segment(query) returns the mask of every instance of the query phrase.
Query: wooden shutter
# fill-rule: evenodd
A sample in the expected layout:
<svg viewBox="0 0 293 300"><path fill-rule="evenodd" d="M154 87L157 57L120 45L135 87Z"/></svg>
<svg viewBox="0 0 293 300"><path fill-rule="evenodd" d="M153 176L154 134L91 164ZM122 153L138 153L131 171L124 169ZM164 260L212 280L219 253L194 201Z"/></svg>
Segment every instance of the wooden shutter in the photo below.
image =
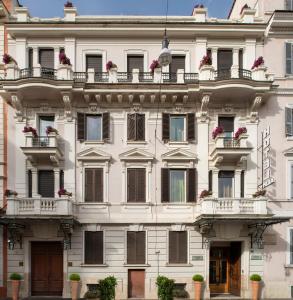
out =
<svg viewBox="0 0 293 300"><path fill-rule="evenodd" d="M64 171L62 170L60 170L59 184L59 188L62 189L64 188Z"/></svg>
<svg viewBox="0 0 293 300"><path fill-rule="evenodd" d="M144 70L144 57L140 55L128 55L127 58L127 72L131 73L133 69L139 69L139 72L143 72Z"/></svg>
<svg viewBox="0 0 293 300"><path fill-rule="evenodd" d="M291 228L290 231L290 264L293 264L293 231Z"/></svg>
<svg viewBox="0 0 293 300"><path fill-rule="evenodd" d="M40 49L39 52L39 62L41 66L41 67L46 68L54 69L54 50L52 49Z"/></svg>
<svg viewBox="0 0 293 300"><path fill-rule="evenodd" d="M106 113L103 113L103 140L109 140L110 136L110 132L109 134L110 128L110 115L107 111Z"/></svg>
<svg viewBox="0 0 293 300"><path fill-rule="evenodd" d="M85 169L85 202L103 202L103 169L101 168L96 169L90 168L92 169Z"/></svg>
<svg viewBox="0 0 293 300"><path fill-rule="evenodd" d="M161 171L161 202L168 202L170 201L169 194L169 169L167 168L162 168Z"/></svg>
<svg viewBox="0 0 293 300"><path fill-rule="evenodd" d="M230 70L232 66L233 62L233 57L232 50L218 50L218 70Z"/></svg>
<svg viewBox="0 0 293 300"><path fill-rule="evenodd" d="M28 170L28 175L27 173L28 177L28 197L31 198L32 196L32 171L30 170Z"/></svg>
<svg viewBox="0 0 293 300"><path fill-rule="evenodd" d="M136 136L135 134L136 124L136 115L134 114L128 114L127 117L127 137L128 141L131 141L135 140Z"/></svg>
<svg viewBox="0 0 293 300"><path fill-rule="evenodd" d="M213 172L214 171L210 170L208 176L208 189L209 191L213 191Z"/></svg>
<svg viewBox="0 0 293 300"><path fill-rule="evenodd" d="M101 73L103 69L102 64L102 55L87 55L86 58L86 72L89 69L94 69L95 72L97 72Z"/></svg>
<svg viewBox="0 0 293 300"><path fill-rule="evenodd" d="M170 114L164 113L162 115L162 139L165 143L166 142L169 140L170 132Z"/></svg>
<svg viewBox="0 0 293 300"><path fill-rule="evenodd" d="M196 169L192 168L194 169L187 169L188 180L187 185L188 188L187 193L188 193L187 202L196 202L196 193L197 179Z"/></svg>
<svg viewBox="0 0 293 300"><path fill-rule="evenodd" d="M180 263L187 263L187 232L185 231L170 231L169 234L169 263L179 264Z"/></svg>
<svg viewBox="0 0 293 300"><path fill-rule="evenodd" d="M86 126L86 115L82 113L77 113L77 132L78 140L83 141L81 140L85 140Z"/></svg>
<svg viewBox="0 0 293 300"><path fill-rule="evenodd" d="M127 202L137 202L142 203L146 201L146 174L145 169L128 169L127 172Z"/></svg>
<svg viewBox="0 0 293 300"><path fill-rule="evenodd" d="M191 141L195 139L195 115L194 113L191 113L187 114L187 138L190 142Z"/></svg>
<svg viewBox="0 0 293 300"><path fill-rule="evenodd" d="M293 74L293 50L292 43L286 43L286 74Z"/></svg>
<svg viewBox="0 0 293 300"><path fill-rule="evenodd" d="M241 171L240 190L240 197L243 198L244 198L244 194L245 178L245 172L243 171Z"/></svg>
<svg viewBox="0 0 293 300"><path fill-rule="evenodd" d="M136 232L132 231L128 231L127 234L127 263L130 264L145 264L145 250L146 246L145 241L145 232L143 231Z"/></svg>
<svg viewBox="0 0 293 300"><path fill-rule="evenodd" d="M28 50L28 66L31 70L33 67L33 50L34 49L30 48Z"/></svg>
<svg viewBox="0 0 293 300"><path fill-rule="evenodd" d="M219 126L223 128L225 132L234 132L234 117L219 117L218 122Z"/></svg>
<svg viewBox="0 0 293 300"><path fill-rule="evenodd" d="M144 141L145 139L145 115L143 114L136 114L136 140L139 141Z"/></svg>
<svg viewBox="0 0 293 300"><path fill-rule="evenodd" d="M46 197L51 198L55 197L54 186L54 171L50 170L39 170L38 175L38 192L41 196L42 197Z"/></svg>
<svg viewBox="0 0 293 300"><path fill-rule="evenodd" d="M92 232L88 231L85 231L85 244L84 248L85 252L85 256L84 260L85 264L103 264L103 232L101 231Z"/></svg>
<svg viewBox="0 0 293 300"><path fill-rule="evenodd" d="M293 114L292 108L286 107L285 108L285 119L286 125L285 123L286 132L286 136L292 136L293 134L293 125L292 112Z"/></svg>
<svg viewBox="0 0 293 300"><path fill-rule="evenodd" d="M170 69L170 73L177 73L177 70L181 69L185 70L185 56L172 56L172 61L169 68Z"/></svg>

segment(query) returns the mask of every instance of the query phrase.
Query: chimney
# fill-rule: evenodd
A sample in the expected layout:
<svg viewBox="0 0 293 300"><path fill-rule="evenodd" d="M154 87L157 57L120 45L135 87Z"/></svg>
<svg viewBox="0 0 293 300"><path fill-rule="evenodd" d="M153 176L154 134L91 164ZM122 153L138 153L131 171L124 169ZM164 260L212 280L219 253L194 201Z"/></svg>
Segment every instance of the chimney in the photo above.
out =
<svg viewBox="0 0 293 300"><path fill-rule="evenodd" d="M17 7L15 10L17 17L17 22L28 22L30 17L29 13L28 8L24 7Z"/></svg>
<svg viewBox="0 0 293 300"><path fill-rule="evenodd" d="M205 5L199 4L201 5L196 5L193 9L192 16L196 17L195 18L195 21L198 22L206 22L207 10L204 6Z"/></svg>
<svg viewBox="0 0 293 300"><path fill-rule="evenodd" d="M244 7L241 12L241 18L244 23L253 23L254 21L254 19L256 12L257 11L248 7Z"/></svg>

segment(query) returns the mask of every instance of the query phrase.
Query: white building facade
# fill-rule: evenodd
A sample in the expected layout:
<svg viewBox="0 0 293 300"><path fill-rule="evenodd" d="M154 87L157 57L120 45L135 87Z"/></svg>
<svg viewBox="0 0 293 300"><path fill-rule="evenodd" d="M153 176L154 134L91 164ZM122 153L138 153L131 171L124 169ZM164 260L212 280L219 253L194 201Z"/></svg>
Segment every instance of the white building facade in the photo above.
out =
<svg viewBox="0 0 293 300"><path fill-rule="evenodd" d="M16 21L7 23L8 41L8 53L18 62L6 64L4 78L1 82L1 96L9 105L7 111L7 141L8 189L18 194L8 198L6 213L0 220L8 229L8 273L17 272L23 275L22 296L70 296L68 280L69 274L80 273L82 282L82 294L95 287L99 280L113 273L118 278L117 298L156 298L155 280L159 273L175 279L177 286L193 296L193 274L203 274L206 283L204 293L206 298L219 294L231 294L245 298L250 298L250 275L256 273L264 277L263 295L268 298L275 297L273 289L275 282L274 274L268 271L268 256L276 260L274 251L280 250L282 257L287 255L287 244L276 246L274 228L287 230L290 214L279 212L288 209L286 205L277 211L271 196L257 196L261 164L259 132L265 127L263 119L269 116L266 106L273 102L278 90L273 76L274 66L265 67L261 65L251 70L255 60L269 52L267 43L263 43L270 29L267 21L250 8L245 8L239 17L232 9L230 20L209 19L205 8L196 8L190 17L168 17L166 25L164 17L120 17L78 16L75 8L64 8L64 18L56 19L31 18L26 8L16 8ZM171 41L172 62L168 67L156 68L152 74L148 67L159 55L165 25ZM282 297L289 298L292 276L286 271L286 281L281 280ZM212 65L200 66L202 58L207 54L212 57ZM72 65L60 64L59 53L65 53ZM117 65L108 71L105 66L109 60ZM209 191L207 197L201 197L203 191ZM60 195L64 189L71 195Z"/></svg>

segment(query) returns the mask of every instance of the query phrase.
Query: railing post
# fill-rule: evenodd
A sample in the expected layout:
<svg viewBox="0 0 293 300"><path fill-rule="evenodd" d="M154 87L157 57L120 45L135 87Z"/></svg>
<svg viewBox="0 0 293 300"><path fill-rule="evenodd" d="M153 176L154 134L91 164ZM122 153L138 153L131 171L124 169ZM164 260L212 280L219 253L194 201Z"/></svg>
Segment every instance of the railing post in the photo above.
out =
<svg viewBox="0 0 293 300"><path fill-rule="evenodd" d="M61 64L58 66L57 73L57 79L60 80L72 80L73 78L72 66L70 65Z"/></svg>
<svg viewBox="0 0 293 300"><path fill-rule="evenodd" d="M257 214L267 214L267 198L265 197L257 197L259 198L255 198L254 203L254 213Z"/></svg>
<svg viewBox="0 0 293 300"><path fill-rule="evenodd" d="M240 200L239 198L238 199L234 199L232 200L232 204L233 210L232 208L233 214L239 214L240 212Z"/></svg>
<svg viewBox="0 0 293 300"><path fill-rule="evenodd" d="M36 64L38 65L34 67L33 72L33 76L36 77L41 77L41 65L40 64Z"/></svg>
<svg viewBox="0 0 293 300"><path fill-rule="evenodd" d="M118 75L117 77L118 69L116 68L111 68L109 71L109 83L117 83L118 81Z"/></svg>
<svg viewBox="0 0 293 300"><path fill-rule="evenodd" d="M132 72L132 83L139 83L139 69L133 69Z"/></svg>
<svg viewBox="0 0 293 300"><path fill-rule="evenodd" d="M33 147L33 136L31 132L27 132L26 134L25 132L25 146L28 147Z"/></svg>
<svg viewBox="0 0 293 300"><path fill-rule="evenodd" d="M224 148L224 138L223 134L219 134L216 138L215 140L216 148Z"/></svg>
<svg viewBox="0 0 293 300"><path fill-rule="evenodd" d="M92 68L88 69L87 72L88 76L87 81L89 83L94 83L95 81L95 70Z"/></svg>
<svg viewBox="0 0 293 300"><path fill-rule="evenodd" d="M16 63L10 63L12 64L8 64L5 66L6 70L6 79L10 80L14 80L19 78L19 73L20 71Z"/></svg>
<svg viewBox="0 0 293 300"><path fill-rule="evenodd" d="M252 79L258 81L265 81L267 80L266 75L267 68L264 66L262 65L252 70Z"/></svg>
<svg viewBox="0 0 293 300"><path fill-rule="evenodd" d="M239 147L241 148L245 148L247 147L247 143L248 135L246 134L241 134L239 137Z"/></svg>
<svg viewBox="0 0 293 300"><path fill-rule="evenodd" d="M34 213L37 214L41 214L41 200L40 198L36 198L35 200L34 198Z"/></svg>
<svg viewBox="0 0 293 300"><path fill-rule="evenodd" d="M239 74L239 67L237 66L232 66L231 69L231 78L239 78L240 77Z"/></svg>
<svg viewBox="0 0 293 300"><path fill-rule="evenodd" d="M203 65L199 70L199 80L214 80L215 78L215 74L214 76L215 71L213 66L211 65Z"/></svg>
<svg viewBox="0 0 293 300"><path fill-rule="evenodd" d="M48 134L48 146L51 147L57 147L57 134L54 132L52 132Z"/></svg>
<svg viewBox="0 0 293 300"><path fill-rule="evenodd" d="M155 68L154 71L154 83L161 83L162 79L162 69L160 68Z"/></svg>
<svg viewBox="0 0 293 300"><path fill-rule="evenodd" d="M177 83L184 83L184 72L185 74L184 69L178 69L177 72Z"/></svg>
<svg viewBox="0 0 293 300"><path fill-rule="evenodd" d="M215 214L214 199L210 198L204 198L201 203L201 213L204 214Z"/></svg>
<svg viewBox="0 0 293 300"><path fill-rule="evenodd" d="M8 198L7 201L7 205L6 214L9 215L17 215L18 213L18 203L19 201L14 198Z"/></svg>

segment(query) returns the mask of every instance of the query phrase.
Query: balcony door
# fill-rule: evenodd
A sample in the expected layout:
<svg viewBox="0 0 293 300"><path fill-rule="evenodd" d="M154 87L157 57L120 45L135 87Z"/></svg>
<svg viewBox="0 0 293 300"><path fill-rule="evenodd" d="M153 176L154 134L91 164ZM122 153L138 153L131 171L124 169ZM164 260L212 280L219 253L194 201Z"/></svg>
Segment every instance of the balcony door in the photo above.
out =
<svg viewBox="0 0 293 300"><path fill-rule="evenodd" d="M42 195L40 196L43 197L50 198L54 198L54 171L52 170L39 170L38 173L38 194Z"/></svg>
<svg viewBox="0 0 293 300"><path fill-rule="evenodd" d="M229 79L231 76L231 69L233 62L233 54L232 50L219 50L217 56L218 56L217 59L218 67L217 65L218 74L218 78L227 79Z"/></svg>
<svg viewBox="0 0 293 300"><path fill-rule="evenodd" d="M128 73L132 73L133 69L139 69L139 71L141 74L144 70L144 59L143 55L128 55L127 58L127 71Z"/></svg>
<svg viewBox="0 0 293 300"><path fill-rule="evenodd" d="M44 146L45 147L49 146L49 143L47 135L47 127L49 127L50 126L54 128L54 116L40 116L39 119L39 132L40 142L40 146Z"/></svg>
<svg viewBox="0 0 293 300"><path fill-rule="evenodd" d="M86 72L89 69L94 69L95 72L102 73L103 69L102 62L102 55L86 55Z"/></svg>
<svg viewBox="0 0 293 300"><path fill-rule="evenodd" d="M225 139L226 138L231 138L233 137L234 127L234 117L226 116L224 117L219 117L218 120L218 126L223 128L224 130Z"/></svg>
<svg viewBox="0 0 293 300"><path fill-rule="evenodd" d="M218 188L219 198L232 198L234 195L234 171L220 171L218 176L218 184L219 184Z"/></svg>

